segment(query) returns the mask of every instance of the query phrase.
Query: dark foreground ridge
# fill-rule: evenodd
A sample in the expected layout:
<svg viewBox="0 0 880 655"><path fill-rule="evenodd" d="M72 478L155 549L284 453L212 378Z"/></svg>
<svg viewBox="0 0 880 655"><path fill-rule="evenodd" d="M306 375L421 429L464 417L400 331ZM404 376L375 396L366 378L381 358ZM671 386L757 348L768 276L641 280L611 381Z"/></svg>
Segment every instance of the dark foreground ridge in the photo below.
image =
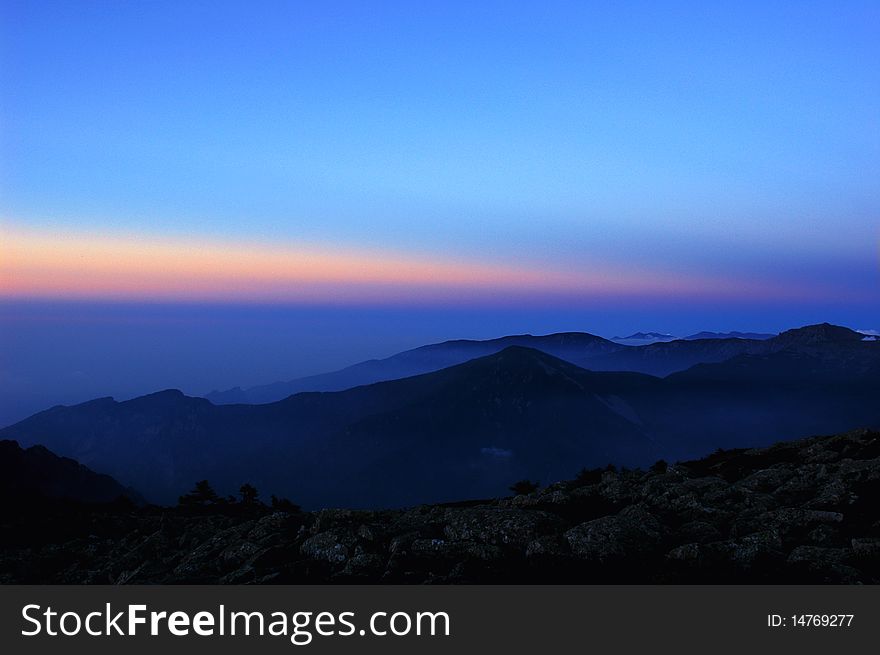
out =
<svg viewBox="0 0 880 655"><path fill-rule="evenodd" d="M383 511L324 510L307 514L281 501L274 510L251 500L247 503L223 501L164 508L121 504L82 506L73 520L69 505L58 508L43 500L40 508L3 514L0 583L323 583L327 582L444 583L652 582L657 583L880 583L880 433L862 430L836 436L805 439L761 449L720 451L704 459L667 466L660 461L649 471L593 470L533 493L501 499Z"/></svg>
<svg viewBox="0 0 880 655"><path fill-rule="evenodd" d="M0 495L5 499L14 498L41 497L85 503L107 503L122 498L136 504L144 504L143 500L135 490L124 487L111 477L97 473L70 458L60 457L41 445L23 449L16 441L0 440Z"/></svg>

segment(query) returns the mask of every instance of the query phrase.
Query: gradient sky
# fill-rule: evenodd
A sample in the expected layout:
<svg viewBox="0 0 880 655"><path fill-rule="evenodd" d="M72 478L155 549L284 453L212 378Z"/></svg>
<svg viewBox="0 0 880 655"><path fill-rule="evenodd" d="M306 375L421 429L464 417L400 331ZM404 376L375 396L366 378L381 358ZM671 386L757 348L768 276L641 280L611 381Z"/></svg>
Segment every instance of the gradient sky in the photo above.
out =
<svg viewBox="0 0 880 655"><path fill-rule="evenodd" d="M32 386L79 371L91 381L80 392L135 393L158 383L198 391L307 374L434 339L576 329L602 334L639 330L778 329L825 319L863 329L880 327L880 5L874 2L128 2L0 2L0 331L0 388ZM211 337L210 356L245 347L239 365L219 371L196 357L184 323ZM158 330L167 336L168 362L136 346ZM82 362L49 355L74 334L82 345ZM131 363L128 387L108 373L125 351ZM270 325L290 339L268 343L256 325ZM305 316L321 316L320 336ZM332 333L336 346L319 346Z"/></svg>

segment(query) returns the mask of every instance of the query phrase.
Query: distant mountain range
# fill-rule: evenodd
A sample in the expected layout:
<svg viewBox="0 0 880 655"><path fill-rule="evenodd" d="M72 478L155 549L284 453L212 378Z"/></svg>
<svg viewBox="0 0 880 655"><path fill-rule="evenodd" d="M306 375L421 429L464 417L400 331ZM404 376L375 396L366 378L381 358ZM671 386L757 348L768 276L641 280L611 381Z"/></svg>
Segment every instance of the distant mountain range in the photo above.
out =
<svg viewBox="0 0 880 655"><path fill-rule="evenodd" d="M738 332L737 331L720 333L716 332L703 331L686 337L681 337L670 334L655 332L638 332L626 337L613 337L611 340L619 344L633 346L642 346L660 342L668 342L678 340L724 339L740 339L763 340L769 339L777 335L766 333Z"/></svg>
<svg viewBox="0 0 880 655"><path fill-rule="evenodd" d="M730 339L734 338L739 339L764 340L770 339L777 335L766 333L740 332L735 331L722 333L703 331L683 338L687 340L714 339Z"/></svg>
<svg viewBox="0 0 880 655"><path fill-rule="evenodd" d="M704 332L682 339L658 333L637 333L623 339L620 343L587 333L572 332L542 336L516 335L489 340L456 340L423 346L379 360L370 360L333 372L243 389L238 387L224 391L214 391L205 396L214 404L257 404L274 402L304 391L339 391L362 385L403 378L435 371L480 357L496 353L510 346L520 346L535 349L579 366L593 370L638 372L661 376L686 369L696 364L722 361L738 354L769 352L784 346L784 341L774 341L778 335L733 332L729 333ZM653 337L663 337L659 342Z"/></svg>
<svg viewBox="0 0 880 655"><path fill-rule="evenodd" d="M679 337L669 334L654 332L637 332L626 337L615 336L611 340L618 344L637 346L646 345L652 343L670 341L678 339Z"/></svg>
<svg viewBox="0 0 880 655"><path fill-rule="evenodd" d="M376 382L398 379L435 371L499 352L510 346L518 346L532 348L578 365L584 365L594 357L619 351L621 346L603 338L586 333L559 333L543 336L515 335L489 340L453 340L412 349L381 360L370 360L347 367L338 371L243 389L237 387L226 391L208 393L207 398L215 404L244 403L266 403L273 402L304 391L338 391Z"/></svg>
<svg viewBox="0 0 880 655"><path fill-rule="evenodd" d="M348 369L349 381L454 362L440 370L331 393L300 393L266 405L219 405L170 390L119 403L108 397L70 407L55 407L0 431L0 437L45 446L132 485L153 501L172 502L197 480L207 478L224 494L248 481L267 493L287 496L305 506L381 507L498 496L514 481L525 478L548 482L569 477L579 468L606 464L645 465L657 460L699 456L720 447L766 445L783 433L792 437L843 431L857 426L880 427L880 342L863 342L864 334L825 324L787 331L764 341L734 338L668 342L632 349L595 336L574 333L541 337L520 336L488 341L445 342ZM691 361L688 369L661 378L635 372L613 372L623 366L668 371ZM577 362L606 370L584 370Z"/></svg>

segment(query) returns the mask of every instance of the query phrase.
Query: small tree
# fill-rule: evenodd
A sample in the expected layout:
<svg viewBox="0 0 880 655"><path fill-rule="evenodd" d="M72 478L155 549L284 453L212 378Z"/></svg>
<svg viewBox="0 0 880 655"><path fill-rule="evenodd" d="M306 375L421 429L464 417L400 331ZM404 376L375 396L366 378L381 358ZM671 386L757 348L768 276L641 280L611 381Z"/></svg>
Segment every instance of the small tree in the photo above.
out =
<svg viewBox="0 0 880 655"><path fill-rule="evenodd" d="M245 483L240 487L241 503L244 505L252 505L257 503L258 493L257 489L249 483Z"/></svg>
<svg viewBox="0 0 880 655"><path fill-rule="evenodd" d="M649 470L653 473L662 474L667 472L668 468L668 464L664 459L660 459L651 466Z"/></svg>
<svg viewBox="0 0 880 655"><path fill-rule="evenodd" d="M575 482L582 485L593 484L601 481L602 469L597 468L593 469L582 468L575 477Z"/></svg>
<svg viewBox="0 0 880 655"><path fill-rule="evenodd" d="M217 504L220 499L207 480L201 480L196 483L194 489L188 493L179 497L179 504L185 506L205 506Z"/></svg>
<svg viewBox="0 0 880 655"><path fill-rule="evenodd" d="M523 479L513 484L509 489L516 495L526 495L535 492L539 487L540 482L533 482L527 479Z"/></svg>

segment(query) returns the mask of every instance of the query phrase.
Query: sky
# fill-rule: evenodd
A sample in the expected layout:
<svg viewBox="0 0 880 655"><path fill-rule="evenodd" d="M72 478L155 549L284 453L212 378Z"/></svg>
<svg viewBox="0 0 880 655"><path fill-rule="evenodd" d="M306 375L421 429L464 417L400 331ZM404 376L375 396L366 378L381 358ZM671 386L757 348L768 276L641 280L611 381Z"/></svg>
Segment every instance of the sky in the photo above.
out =
<svg viewBox="0 0 880 655"><path fill-rule="evenodd" d="M683 334L705 329L773 331L824 320L862 329L880 327L880 4L875 2L193 2L0 2L0 390L7 398L0 422L52 404L175 387L191 393L297 377L437 340L578 329L606 336L646 329Z"/></svg>

